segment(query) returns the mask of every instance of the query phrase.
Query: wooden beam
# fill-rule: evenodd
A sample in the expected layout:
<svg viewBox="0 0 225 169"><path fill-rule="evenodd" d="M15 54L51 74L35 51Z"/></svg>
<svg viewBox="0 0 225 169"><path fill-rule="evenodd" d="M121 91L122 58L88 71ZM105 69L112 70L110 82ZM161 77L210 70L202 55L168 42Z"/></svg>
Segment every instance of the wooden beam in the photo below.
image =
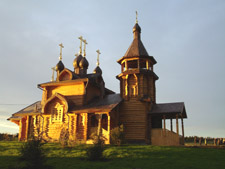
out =
<svg viewBox="0 0 225 169"><path fill-rule="evenodd" d="M102 114L99 114L98 117L98 135L101 135L102 131Z"/></svg>
<svg viewBox="0 0 225 169"><path fill-rule="evenodd" d="M183 117L181 116L182 129L182 133L183 145L184 143L184 128Z"/></svg>
<svg viewBox="0 0 225 169"><path fill-rule="evenodd" d="M111 131L110 126L110 115L109 114L107 115L108 119L108 124L107 128L108 132L108 142L110 145L110 129Z"/></svg>
<svg viewBox="0 0 225 169"><path fill-rule="evenodd" d="M146 69L149 70L149 62L150 61L146 60Z"/></svg>
<svg viewBox="0 0 225 169"><path fill-rule="evenodd" d="M18 140L21 141L22 129L22 119L20 119L19 124L19 131Z"/></svg>
<svg viewBox="0 0 225 169"><path fill-rule="evenodd" d="M85 120L84 129L84 141L87 141L88 125L88 113L85 113L84 116Z"/></svg>
<svg viewBox="0 0 225 169"><path fill-rule="evenodd" d="M165 133L166 127L166 118L164 114L163 117L163 122L164 120L163 127Z"/></svg>
<svg viewBox="0 0 225 169"><path fill-rule="evenodd" d="M164 114L163 116L163 131L165 137L166 135L166 118Z"/></svg>
<svg viewBox="0 0 225 169"><path fill-rule="evenodd" d="M76 140L77 132L77 114L75 114L74 119L74 140Z"/></svg>
<svg viewBox="0 0 225 169"><path fill-rule="evenodd" d="M125 60L125 71L128 70L127 60L126 62Z"/></svg>
<svg viewBox="0 0 225 169"><path fill-rule="evenodd" d="M173 131L173 126L172 119L170 119L170 123L171 131Z"/></svg>
<svg viewBox="0 0 225 169"><path fill-rule="evenodd" d="M176 127L177 135L179 135L179 128L178 117L178 113L176 116Z"/></svg>
<svg viewBox="0 0 225 169"><path fill-rule="evenodd" d="M140 69L140 60L138 58L137 62L138 60L138 69Z"/></svg>
<svg viewBox="0 0 225 169"><path fill-rule="evenodd" d="M29 116L27 116L26 119L26 130L25 139L28 140L29 134Z"/></svg>

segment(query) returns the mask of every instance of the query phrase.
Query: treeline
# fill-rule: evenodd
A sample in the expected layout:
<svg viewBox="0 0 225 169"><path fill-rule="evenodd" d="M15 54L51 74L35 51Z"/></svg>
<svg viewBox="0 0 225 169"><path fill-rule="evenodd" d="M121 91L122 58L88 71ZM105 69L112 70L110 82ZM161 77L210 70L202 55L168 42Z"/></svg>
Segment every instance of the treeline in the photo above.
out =
<svg viewBox="0 0 225 169"><path fill-rule="evenodd" d="M18 134L12 134L4 133L0 133L0 141L17 141L18 139Z"/></svg>
<svg viewBox="0 0 225 169"><path fill-rule="evenodd" d="M225 144L225 138L219 138L207 137L191 136L187 136L189 137L185 137L185 143L189 143L202 144L209 144L220 145Z"/></svg>

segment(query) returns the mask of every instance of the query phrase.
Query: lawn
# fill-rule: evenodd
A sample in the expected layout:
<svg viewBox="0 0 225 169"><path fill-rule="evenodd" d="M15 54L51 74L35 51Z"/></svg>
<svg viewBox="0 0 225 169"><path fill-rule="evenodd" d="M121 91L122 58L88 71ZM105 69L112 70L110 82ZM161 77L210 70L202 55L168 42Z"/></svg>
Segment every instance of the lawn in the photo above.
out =
<svg viewBox="0 0 225 169"><path fill-rule="evenodd" d="M89 161L85 159L86 155L85 151L88 145L82 145L76 146L72 148L61 148L59 144L53 143L49 143L44 145L46 151L47 157L47 163L51 165L56 169L124 169L190 169L214 169L218 168L221 169L225 168L225 149L206 148L192 147L168 147L160 146L138 145L126 145L118 147L114 146L106 146L104 153L106 160L97 162ZM16 166L18 163L19 149L23 143L19 142L8 142L0 141L0 169L7 169L11 166Z"/></svg>

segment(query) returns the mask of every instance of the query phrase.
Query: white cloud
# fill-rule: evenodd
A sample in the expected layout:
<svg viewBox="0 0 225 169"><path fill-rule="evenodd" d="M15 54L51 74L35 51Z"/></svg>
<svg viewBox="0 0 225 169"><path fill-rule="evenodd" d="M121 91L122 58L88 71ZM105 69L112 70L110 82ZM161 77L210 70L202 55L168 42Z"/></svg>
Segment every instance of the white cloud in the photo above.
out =
<svg viewBox="0 0 225 169"><path fill-rule="evenodd" d="M5 124L0 124L1 127L13 129L18 129L20 127L11 125Z"/></svg>

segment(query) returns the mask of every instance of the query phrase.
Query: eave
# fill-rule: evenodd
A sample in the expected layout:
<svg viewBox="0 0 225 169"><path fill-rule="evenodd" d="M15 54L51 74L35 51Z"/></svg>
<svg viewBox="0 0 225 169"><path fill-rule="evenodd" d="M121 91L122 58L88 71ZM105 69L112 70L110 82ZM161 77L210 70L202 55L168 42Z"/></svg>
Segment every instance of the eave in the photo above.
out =
<svg viewBox="0 0 225 169"><path fill-rule="evenodd" d="M120 79L122 76L130 74L141 74L139 73L145 74L149 74L154 76L155 80L158 80L159 78L153 71L144 69L130 69L132 70L128 70L123 72L116 76L117 79Z"/></svg>
<svg viewBox="0 0 225 169"><path fill-rule="evenodd" d="M141 56L124 56L118 60L117 61L120 65L122 61L128 59L126 60L131 60L144 59L148 59L152 61L153 65L157 63L157 62L154 58L153 56L139 55Z"/></svg>
<svg viewBox="0 0 225 169"><path fill-rule="evenodd" d="M58 81L48 82L40 84L38 84L38 87L42 87L41 88L49 86L59 86L70 85L75 83L78 84L76 83L81 83L88 82L89 79L87 78L84 78L80 79L71 80L63 81Z"/></svg>

